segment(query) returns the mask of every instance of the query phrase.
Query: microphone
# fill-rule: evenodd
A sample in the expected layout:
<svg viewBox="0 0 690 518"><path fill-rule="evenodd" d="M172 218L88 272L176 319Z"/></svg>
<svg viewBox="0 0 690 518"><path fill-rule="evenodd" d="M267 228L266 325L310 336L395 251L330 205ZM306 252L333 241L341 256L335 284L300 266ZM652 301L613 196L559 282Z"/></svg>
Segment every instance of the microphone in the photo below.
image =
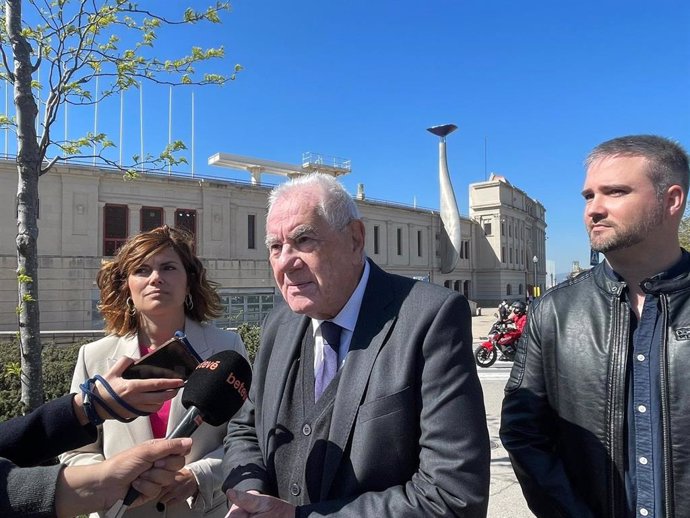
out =
<svg viewBox="0 0 690 518"><path fill-rule="evenodd" d="M230 419L241 407L248 396L252 375L251 368L245 358L235 351L221 351L200 363L192 373L186 383L181 400L184 407L188 409L183 419L166 438L170 439L188 437L205 421L213 426L218 426Z"/></svg>
<svg viewBox="0 0 690 518"><path fill-rule="evenodd" d="M214 426L219 426L237 413L247 399L252 377L251 367L245 358L235 351L221 351L200 363L190 375L185 385L181 400L184 407L188 409L181 422L167 435L166 439L189 437L204 422ZM130 487L117 514L111 514L113 508L106 514L106 518L120 518L139 495L136 489Z"/></svg>

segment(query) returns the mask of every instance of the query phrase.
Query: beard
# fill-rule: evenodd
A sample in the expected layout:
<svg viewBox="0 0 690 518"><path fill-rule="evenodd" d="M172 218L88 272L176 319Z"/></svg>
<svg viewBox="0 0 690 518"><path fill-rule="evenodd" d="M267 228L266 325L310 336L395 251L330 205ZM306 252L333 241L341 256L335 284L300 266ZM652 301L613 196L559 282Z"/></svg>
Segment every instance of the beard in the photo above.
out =
<svg viewBox="0 0 690 518"><path fill-rule="evenodd" d="M592 233L591 229L588 229L591 248L594 251L604 253L628 248L637 244L645 240L662 222L664 217L662 204L657 202L654 206L639 219L628 223L620 224L616 224L610 223L610 228L613 232L609 232L609 236L598 236ZM602 222L607 223L605 219L598 222Z"/></svg>

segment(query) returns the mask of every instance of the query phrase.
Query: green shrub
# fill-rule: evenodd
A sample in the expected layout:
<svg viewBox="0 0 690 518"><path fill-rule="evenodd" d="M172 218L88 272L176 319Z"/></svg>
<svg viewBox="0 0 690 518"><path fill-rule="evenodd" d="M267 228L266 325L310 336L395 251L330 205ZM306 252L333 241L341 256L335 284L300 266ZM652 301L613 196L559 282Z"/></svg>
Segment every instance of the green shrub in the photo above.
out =
<svg viewBox="0 0 690 518"><path fill-rule="evenodd" d="M246 323L242 323L236 330L242 339L247 350L247 353L250 364L253 364L260 345L260 326Z"/></svg>
<svg viewBox="0 0 690 518"><path fill-rule="evenodd" d="M71 345L56 345L52 343L43 344L42 360L44 391L44 401L52 400L69 392L79 347L90 340L83 340ZM20 357L19 346L16 341L0 342L0 422L23 414L20 400L21 395L20 376ZM260 342L260 326L243 323L237 329L247 349L249 362L253 364Z"/></svg>
<svg viewBox="0 0 690 518"><path fill-rule="evenodd" d="M70 345L56 345L49 343L43 345L42 360L44 391L44 400L52 400L69 392L73 373L79 348L84 342ZM22 414L22 409L20 401L21 394L20 375L20 355L19 346L16 341L0 342L0 422Z"/></svg>

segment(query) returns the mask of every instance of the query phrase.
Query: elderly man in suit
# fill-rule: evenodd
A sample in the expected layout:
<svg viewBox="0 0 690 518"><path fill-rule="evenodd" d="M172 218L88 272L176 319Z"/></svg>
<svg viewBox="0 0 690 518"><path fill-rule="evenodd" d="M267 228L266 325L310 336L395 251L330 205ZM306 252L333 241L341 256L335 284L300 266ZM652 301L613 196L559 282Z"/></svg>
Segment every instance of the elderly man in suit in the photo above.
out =
<svg viewBox="0 0 690 518"><path fill-rule="evenodd" d="M485 517L487 507L490 453L482 394L471 352L471 316L466 298L439 286L386 273L364 256L365 231L354 201L334 177L315 173L292 180L274 189L269 198L266 241L275 278L286 304L278 304L265 321L249 399L228 426L223 464L231 517L345 516L350 517Z"/></svg>

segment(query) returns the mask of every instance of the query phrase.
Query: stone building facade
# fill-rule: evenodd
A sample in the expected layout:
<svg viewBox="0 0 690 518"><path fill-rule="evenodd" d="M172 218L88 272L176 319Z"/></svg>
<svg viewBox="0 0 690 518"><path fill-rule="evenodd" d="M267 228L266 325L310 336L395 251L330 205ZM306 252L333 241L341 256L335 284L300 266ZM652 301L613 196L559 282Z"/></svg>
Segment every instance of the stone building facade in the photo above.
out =
<svg viewBox="0 0 690 518"><path fill-rule="evenodd" d="M160 224L189 228L195 235L197 252L209 270L210 278L220 284L226 314L217 324L231 328L244 321L258 322L273 305L276 291L264 246L266 203L269 185L179 174L168 175L145 173L135 180L124 180L121 172L93 166L69 164L56 166L39 181L39 294L42 331L99 329L102 322L96 308L99 294L94 281L102 259L110 255L128 236ZM441 222L438 212L399 204L367 200L362 193L354 195L366 226L366 248L368 256L388 271L437 283L458 291L480 305L491 305L504 298L524 298L533 282L533 255L538 257L537 283L544 286L544 258L545 222L543 206L501 178L470 185L470 217L461 217L462 243L459 262L450 274L440 274L437 253ZM16 331L16 207L17 175L15 162L2 159L0 169L0 331Z"/></svg>

